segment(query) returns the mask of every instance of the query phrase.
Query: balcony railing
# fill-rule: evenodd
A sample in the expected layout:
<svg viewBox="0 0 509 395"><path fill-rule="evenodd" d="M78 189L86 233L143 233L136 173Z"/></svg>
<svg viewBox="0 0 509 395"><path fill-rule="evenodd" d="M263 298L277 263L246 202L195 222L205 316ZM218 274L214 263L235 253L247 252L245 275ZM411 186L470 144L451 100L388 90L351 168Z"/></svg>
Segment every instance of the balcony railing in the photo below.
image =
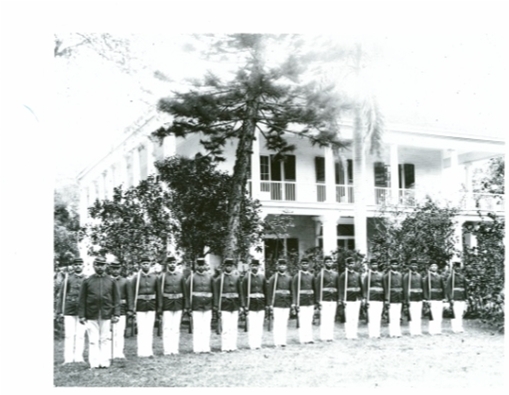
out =
<svg viewBox="0 0 509 395"><path fill-rule="evenodd" d="M354 203L353 185L336 185L336 202L341 203Z"/></svg>
<svg viewBox="0 0 509 395"><path fill-rule="evenodd" d="M296 201L296 182L278 181L261 181L260 190L262 194L268 194L269 200Z"/></svg>

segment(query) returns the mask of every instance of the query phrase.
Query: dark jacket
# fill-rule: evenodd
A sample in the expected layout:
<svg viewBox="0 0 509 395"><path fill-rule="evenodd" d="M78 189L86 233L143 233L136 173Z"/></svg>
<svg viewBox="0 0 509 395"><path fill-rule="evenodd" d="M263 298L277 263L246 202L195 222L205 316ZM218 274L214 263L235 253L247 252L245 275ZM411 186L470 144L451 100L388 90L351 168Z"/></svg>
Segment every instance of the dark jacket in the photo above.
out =
<svg viewBox="0 0 509 395"><path fill-rule="evenodd" d="M321 301L331 302L329 301L337 302L338 298L339 278L338 273L333 270L323 269L317 273L315 279L315 302L318 303Z"/></svg>
<svg viewBox="0 0 509 395"><path fill-rule="evenodd" d="M191 274L186 281L186 297L185 302L186 308L189 308L193 311L208 311L212 310L214 299L213 277L208 273L200 273L196 272Z"/></svg>
<svg viewBox="0 0 509 395"><path fill-rule="evenodd" d="M363 294L363 286L361 277L359 272L346 270L339 276L338 297L339 301L356 301L361 299ZM345 299L345 288L346 290L346 300Z"/></svg>
<svg viewBox="0 0 509 395"><path fill-rule="evenodd" d="M299 271L292 279L292 295L293 297L292 301L294 305L301 306L310 306L314 305L315 301L314 292L314 277L312 273L308 272ZM299 276L300 278L300 285L299 282Z"/></svg>
<svg viewBox="0 0 509 395"><path fill-rule="evenodd" d="M365 276L363 280L363 295L367 302L374 301L383 302L384 300L383 272L369 270ZM369 295L367 294L369 290Z"/></svg>
<svg viewBox="0 0 509 395"><path fill-rule="evenodd" d="M281 273L277 272L273 275L272 275L268 282L268 287L267 291L269 300L268 305L276 308L290 308L292 303L292 297L291 276L287 273Z"/></svg>
<svg viewBox="0 0 509 395"><path fill-rule="evenodd" d="M408 271L410 272L405 273L403 277L403 287L404 299L406 303L413 302L419 302L423 300L424 295L423 284L423 280L421 275L417 272Z"/></svg>
<svg viewBox="0 0 509 395"><path fill-rule="evenodd" d="M74 316L78 316L78 310L80 290L85 278L84 274L78 275L73 273L68 276L67 281L64 280L60 285L59 295L58 293L57 312L58 314L62 313L65 315ZM64 292L65 287L65 307L63 302ZM64 307L65 311L61 312Z"/></svg>
<svg viewBox="0 0 509 395"><path fill-rule="evenodd" d="M466 286L466 281L465 276L461 273L459 273L452 271L446 282L446 294L449 301L463 301L467 299Z"/></svg>
<svg viewBox="0 0 509 395"><path fill-rule="evenodd" d="M385 294L385 301L392 303L403 303L403 277L400 272L396 272L389 270L383 277L384 290Z"/></svg>
<svg viewBox="0 0 509 395"><path fill-rule="evenodd" d="M247 272L242 281L242 292L245 299L245 306L251 311L258 311L263 310L268 305L267 290L267 286L265 276L261 273L255 274L251 272Z"/></svg>
<svg viewBox="0 0 509 395"><path fill-rule="evenodd" d="M150 273L146 274L140 271L134 275L134 276L131 280L131 286L133 297L133 305L128 309L131 311L138 312L157 311L157 304L159 297L159 290L157 287L157 281L158 275L155 273ZM136 289L138 286L138 292L136 293ZM136 295L137 295L136 301L135 299Z"/></svg>
<svg viewBox="0 0 509 395"><path fill-rule="evenodd" d="M111 277L116 282L119 289L120 297L120 309L121 315L126 315L127 311L129 310L129 306L132 306L132 302L133 297L131 285L128 279L119 275L117 278Z"/></svg>
<svg viewBox="0 0 509 395"><path fill-rule="evenodd" d="M443 278L439 273L428 272L428 275L424 277L423 283L424 293L424 299L429 300L439 301L445 299L445 287Z"/></svg>
<svg viewBox="0 0 509 395"><path fill-rule="evenodd" d="M79 297L79 305L78 314L80 318L85 318L88 320L109 319L113 316L120 316L120 295L117 283L107 274L100 275L94 274L83 281Z"/></svg>
<svg viewBox="0 0 509 395"><path fill-rule="evenodd" d="M181 311L185 306L185 279L182 273L176 271L172 272L166 271L160 274L157 283L157 287L159 291L158 313L162 313L164 311Z"/></svg>
<svg viewBox="0 0 509 395"><path fill-rule="evenodd" d="M240 307L244 305L242 293L240 276L234 273L228 274L225 271L214 280L214 291L215 295L214 300L214 307L223 311L238 311Z"/></svg>

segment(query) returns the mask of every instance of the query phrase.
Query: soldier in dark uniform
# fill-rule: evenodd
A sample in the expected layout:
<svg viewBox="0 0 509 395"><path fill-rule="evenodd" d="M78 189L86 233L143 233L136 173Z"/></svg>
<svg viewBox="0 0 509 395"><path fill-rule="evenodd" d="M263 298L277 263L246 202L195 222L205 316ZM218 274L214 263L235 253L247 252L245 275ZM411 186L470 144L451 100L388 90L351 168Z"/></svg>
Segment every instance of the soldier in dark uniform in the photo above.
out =
<svg viewBox="0 0 509 395"><path fill-rule="evenodd" d="M151 266L151 261L147 256L143 256L140 261L141 267L141 271L136 274L131 280L131 286L134 297L133 304L130 308L136 315L136 319L138 331L137 338L137 355L140 357L153 357L153 335L155 318L160 289L157 286L157 274L150 272Z"/></svg>
<svg viewBox="0 0 509 395"><path fill-rule="evenodd" d="M110 276L106 274L106 259L99 257L94 260L94 267L95 273L83 281L79 297L79 319L82 326L86 327L89 340L89 361L91 368L109 368L111 360L111 341L110 332L112 324L117 323L120 315L120 296L118 287L116 281Z"/></svg>
<svg viewBox="0 0 509 395"><path fill-rule="evenodd" d="M80 257L73 260L74 272L71 274L66 273L63 281L60 286L57 305L57 313L64 321L65 334L64 349L64 364L75 362L84 362L83 356L85 337L85 325L80 325L78 311L80 290L85 277L83 273L83 261Z"/></svg>
<svg viewBox="0 0 509 395"><path fill-rule="evenodd" d="M215 300L214 307L222 321L221 344L221 350L225 352L229 352L237 350L238 323L239 310L244 306L242 295L240 276L234 272L234 260L228 258L224 260L224 271L214 280L215 296Z"/></svg>
<svg viewBox="0 0 509 395"><path fill-rule="evenodd" d="M133 306L133 297L131 284L126 278L120 275L121 269L121 265L118 259L116 257L109 265L110 272L119 289L120 299L120 316L118 322L112 326L113 338L113 358L118 358L125 359L124 350L124 336L128 317L132 317L132 311L128 311L128 306Z"/></svg>
<svg viewBox="0 0 509 395"><path fill-rule="evenodd" d="M331 256L324 256L324 268L315 276L315 302L320 312L320 340L331 342L333 341L334 328L336 312L338 300L338 273L333 270L333 262Z"/></svg>
<svg viewBox="0 0 509 395"><path fill-rule="evenodd" d="M245 301L245 312L248 316L248 341L250 349L260 349L262 340L263 330L263 326L267 304L267 286L264 274L259 272L259 268L260 264L258 260L254 259L250 263L250 270L244 277L242 281L242 288Z"/></svg>
<svg viewBox="0 0 509 395"><path fill-rule="evenodd" d="M186 294L187 296L185 301L187 310L192 313L193 327L193 351L196 353L210 353L211 324L214 295L213 279L211 274L207 272L207 265L203 258L196 259L196 272L190 274L186 281Z"/></svg>
<svg viewBox="0 0 509 395"><path fill-rule="evenodd" d="M438 272L438 265L435 263L431 263L427 274L424 279L424 299L429 303L432 316L433 319L429 321L429 334L434 335L441 334L442 328L443 303L445 299L445 286L443 278Z"/></svg>
<svg viewBox="0 0 509 395"><path fill-rule="evenodd" d="M279 259L276 273L272 275L268 282L268 293L270 310L273 314L274 320L273 330L274 334L274 343L276 347L285 347L287 343L287 327L290 314L290 310L292 303L291 277L287 272L287 263L285 259Z"/></svg>
<svg viewBox="0 0 509 395"><path fill-rule="evenodd" d="M354 270L355 266L355 262L352 257L348 257L345 261L346 267L345 271L339 276L339 283L338 287L339 297L339 302L345 306L345 334L347 339L357 339L357 334L358 324L361 302L363 294L363 289L362 280L360 274Z"/></svg>
<svg viewBox="0 0 509 395"><path fill-rule="evenodd" d="M401 337L401 311L403 299L403 279L402 275L399 271L399 263L397 259L391 259L390 264L390 270L384 275L383 280L384 285L385 301L389 306L389 333L390 337Z"/></svg>
<svg viewBox="0 0 509 395"><path fill-rule="evenodd" d="M185 306L185 279L182 272L177 270L177 263L176 258L172 256L168 256L163 264L165 270L159 275L157 287L159 290L158 315L162 317L163 333L163 345L164 355L179 354L179 349L180 327L182 317L182 313Z"/></svg>
<svg viewBox="0 0 509 395"><path fill-rule="evenodd" d="M410 262L410 269L403 277L403 288L404 300L408 307L410 316L409 327L410 335L414 336L422 334L421 327L422 326L421 319L423 303L423 281L422 277L418 271L418 264L416 259L412 259Z"/></svg>
<svg viewBox="0 0 509 395"><path fill-rule="evenodd" d="M313 333L312 326L315 300L314 293L314 276L309 270L309 260L305 258L300 261L300 269L297 274L293 276L292 283L293 307L299 316L299 340L301 344L313 343Z"/></svg>
<svg viewBox="0 0 509 395"><path fill-rule="evenodd" d="M363 280L364 299L368 309L368 332L370 338L380 338L380 333L381 319L382 315L384 298L383 275L378 269L378 261L376 258L372 258L369 265L369 269Z"/></svg>
<svg viewBox="0 0 509 395"><path fill-rule="evenodd" d="M451 318L451 328L454 333L460 333L464 332L463 323L463 316L466 306L467 295L466 290L466 280L462 269L461 262L457 261L453 263L453 267L446 283L447 297L452 307L455 318Z"/></svg>

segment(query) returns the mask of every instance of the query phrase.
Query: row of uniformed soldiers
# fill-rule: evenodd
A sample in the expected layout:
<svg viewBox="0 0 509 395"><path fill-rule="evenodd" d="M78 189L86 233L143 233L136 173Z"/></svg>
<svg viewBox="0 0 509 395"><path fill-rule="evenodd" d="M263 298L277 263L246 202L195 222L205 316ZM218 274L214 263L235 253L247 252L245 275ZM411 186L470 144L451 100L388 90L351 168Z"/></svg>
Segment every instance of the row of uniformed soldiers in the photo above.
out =
<svg viewBox="0 0 509 395"><path fill-rule="evenodd" d="M326 255L322 270L311 274L307 258L301 261L298 273L292 277L287 271L286 260L277 261L277 271L267 280L259 270L260 264L257 260L251 260L249 273L242 277L236 273L234 260L225 259L223 272L215 278L210 274L204 259L196 259L196 271L185 278L174 257L168 257L164 263L165 269L160 275L150 271L151 263L148 258L141 259L141 270L129 280L120 276L120 265L117 261L110 264L111 278L115 292L107 287L102 299L90 298L91 277L104 276L105 261L100 257L94 261L95 274L84 281L82 272L84 263L79 259L75 261L73 274L66 277L60 289L57 311L63 314L65 326L65 363L83 361L84 325L89 332L90 348L95 347L94 338L103 351L103 357L90 362L92 367L109 367L109 358L124 358L124 333L127 319L136 314L137 330L137 354L141 357L153 356L153 328L157 316L162 319L164 355L179 353L180 324L184 313L189 315L193 330L193 351L197 353L210 352L211 323L213 312L218 316L221 328L221 350L227 352L237 350L239 313L246 315L249 347L253 349L261 348L264 322L266 315L273 324L273 340L276 347L286 347L288 322L291 311L298 316L299 339L302 344L314 342L312 325L315 308L320 311L320 341L333 341L336 310L339 305L345 308L345 334L348 339L356 338L360 309L363 304L368 308L368 337L379 338L383 306L387 303L389 314L389 336L401 337L401 319L402 303L407 306L410 318L409 327L411 335L420 335L423 303L429 304L433 319L429 323L429 333L433 335L441 333L443 302L449 300L453 306L455 318L451 320L452 332L463 332L462 318L465 307L465 280L458 262L445 280L437 272L437 264L431 264L426 276L421 277L416 260L410 261L410 271L401 274L398 260L390 260L390 269L385 273L379 271L377 259L370 260L369 269L362 277L356 270L353 258L346 258L346 270L339 275L333 268L332 258ZM95 319L106 320L105 327L89 323ZM113 344L109 347L110 331L105 329L108 324L111 329Z"/></svg>

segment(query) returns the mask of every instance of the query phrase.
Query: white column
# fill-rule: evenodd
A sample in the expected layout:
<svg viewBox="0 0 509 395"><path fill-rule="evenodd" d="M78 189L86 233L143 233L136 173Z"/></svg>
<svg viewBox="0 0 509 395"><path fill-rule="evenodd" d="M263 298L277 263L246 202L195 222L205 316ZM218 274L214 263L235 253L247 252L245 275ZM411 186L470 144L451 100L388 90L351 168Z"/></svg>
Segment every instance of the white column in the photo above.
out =
<svg viewBox="0 0 509 395"><path fill-rule="evenodd" d="M159 143L156 140L155 144L152 140L148 139L145 145L147 150L147 174L149 175L156 174L156 169L154 164L157 159L156 158L156 145L154 145Z"/></svg>
<svg viewBox="0 0 509 395"><path fill-rule="evenodd" d="M123 157L123 160L120 166L121 172L121 181L124 187L123 190L125 191L129 186L130 188L129 181L129 177L132 171L132 168L131 155L128 151Z"/></svg>
<svg viewBox="0 0 509 395"><path fill-rule="evenodd" d="M390 146L390 177L391 199L391 204L398 204L399 200L399 172L398 146L394 144Z"/></svg>
<svg viewBox="0 0 509 395"><path fill-rule="evenodd" d="M163 143L163 147L164 157L174 156L176 153L176 137L173 135L169 135L164 138Z"/></svg>
<svg viewBox="0 0 509 395"><path fill-rule="evenodd" d="M139 184L140 180L140 159L139 150L136 148L131 151L132 159L133 167L132 165L133 182L133 186L137 186Z"/></svg>
<svg viewBox="0 0 509 395"><path fill-rule="evenodd" d="M465 195L465 208L468 209L474 209L475 207L475 203L473 197L473 186L472 171L472 167L470 163L468 163L464 165L465 171L465 187L466 191Z"/></svg>
<svg viewBox="0 0 509 395"><path fill-rule="evenodd" d="M335 173L335 168L333 150L329 147L324 147L325 165L325 169L326 191L326 203L336 203L336 196Z"/></svg>
<svg viewBox="0 0 509 395"><path fill-rule="evenodd" d="M320 216L319 219L321 223L322 227L323 252L325 256L329 254L337 249L337 220L336 216Z"/></svg>
<svg viewBox="0 0 509 395"><path fill-rule="evenodd" d="M255 133L255 140L253 141L251 159L251 191L252 191L251 195L253 199L260 199L260 135L258 129Z"/></svg>
<svg viewBox="0 0 509 395"><path fill-rule="evenodd" d="M456 223L454 227L454 231L456 242L456 247L459 254L454 258L459 259L460 259L463 254L463 225L464 221L462 218L458 218L458 220L457 225Z"/></svg>

